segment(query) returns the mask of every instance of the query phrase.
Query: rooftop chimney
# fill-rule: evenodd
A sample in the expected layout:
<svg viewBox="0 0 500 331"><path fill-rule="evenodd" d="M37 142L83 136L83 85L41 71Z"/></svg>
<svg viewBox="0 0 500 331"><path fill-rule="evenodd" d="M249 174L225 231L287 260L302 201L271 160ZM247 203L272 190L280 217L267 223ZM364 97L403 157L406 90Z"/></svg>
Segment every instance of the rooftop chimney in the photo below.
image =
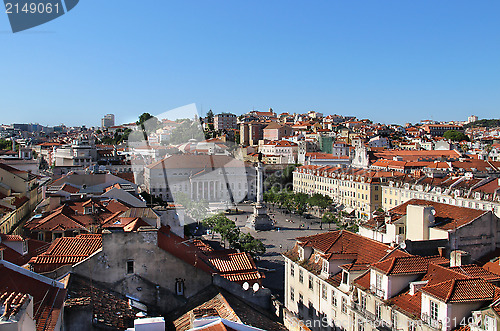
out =
<svg viewBox="0 0 500 331"><path fill-rule="evenodd" d="M451 252L450 257L450 267L455 267L470 264L471 260L470 254L464 251L458 250L456 250Z"/></svg>

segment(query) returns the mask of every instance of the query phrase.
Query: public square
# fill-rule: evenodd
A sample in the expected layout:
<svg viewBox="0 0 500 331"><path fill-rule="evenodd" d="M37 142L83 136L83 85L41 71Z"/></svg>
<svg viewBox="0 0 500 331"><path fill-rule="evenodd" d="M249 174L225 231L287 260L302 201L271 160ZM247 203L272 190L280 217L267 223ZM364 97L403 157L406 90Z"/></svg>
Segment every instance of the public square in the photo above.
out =
<svg viewBox="0 0 500 331"><path fill-rule="evenodd" d="M268 214L275 222L274 229L267 231L257 231L244 227L248 218L252 213L253 207L251 204L240 204L236 207L243 213L236 215L227 215L228 218L234 221L240 227L242 232L251 234L256 238L262 241L266 248L266 253L256 261L257 266L264 272L266 277L263 283L265 287L270 288L275 296L281 297L283 295L284 263L281 253L293 247L296 237L307 236L336 229L335 224L327 225L323 224L323 229L321 229L320 219L316 218L307 219L295 214L286 213L281 209L268 206Z"/></svg>

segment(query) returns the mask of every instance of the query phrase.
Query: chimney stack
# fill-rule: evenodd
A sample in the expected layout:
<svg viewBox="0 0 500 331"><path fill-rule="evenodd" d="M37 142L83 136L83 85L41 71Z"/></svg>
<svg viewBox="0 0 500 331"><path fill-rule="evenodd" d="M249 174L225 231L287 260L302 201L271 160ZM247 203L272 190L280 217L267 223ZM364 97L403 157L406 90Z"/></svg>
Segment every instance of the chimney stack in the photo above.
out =
<svg viewBox="0 0 500 331"><path fill-rule="evenodd" d="M464 251L458 250L456 250L451 252L450 257L450 267L455 267L470 264L471 260L470 254Z"/></svg>

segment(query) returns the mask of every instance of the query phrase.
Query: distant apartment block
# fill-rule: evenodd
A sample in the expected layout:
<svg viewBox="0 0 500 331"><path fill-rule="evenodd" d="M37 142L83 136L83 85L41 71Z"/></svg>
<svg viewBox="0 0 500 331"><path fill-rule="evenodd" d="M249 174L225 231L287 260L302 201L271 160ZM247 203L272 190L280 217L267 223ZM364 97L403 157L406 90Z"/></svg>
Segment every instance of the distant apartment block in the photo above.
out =
<svg viewBox="0 0 500 331"><path fill-rule="evenodd" d="M215 130L223 130L236 129L237 127L237 119L235 114L227 113L222 113L214 116L214 126Z"/></svg>
<svg viewBox="0 0 500 331"><path fill-rule="evenodd" d="M115 125L115 118L114 114L106 114L101 120L101 127L104 129L111 127Z"/></svg>

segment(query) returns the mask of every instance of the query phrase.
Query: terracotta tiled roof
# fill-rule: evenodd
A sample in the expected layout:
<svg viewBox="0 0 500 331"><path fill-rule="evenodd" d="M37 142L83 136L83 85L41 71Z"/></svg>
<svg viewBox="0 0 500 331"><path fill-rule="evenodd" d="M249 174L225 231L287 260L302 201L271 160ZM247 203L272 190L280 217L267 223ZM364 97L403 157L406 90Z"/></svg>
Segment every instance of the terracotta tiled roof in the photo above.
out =
<svg viewBox="0 0 500 331"><path fill-rule="evenodd" d="M487 262L486 264L482 267L492 273L495 273L496 275L500 275L500 260L496 259L498 260Z"/></svg>
<svg viewBox="0 0 500 331"><path fill-rule="evenodd" d="M105 329L124 330L129 327L133 327L135 316L138 310L130 307L127 299L103 286L97 283L76 274L71 274L68 285L68 291L65 303L65 310L71 311L80 308L88 307L92 310L93 322Z"/></svg>
<svg viewBox="0 0 500 331"><path fill-rule="evenodd" d="M397 309L402 311L411 316L420 318L421 306L421 292L419 291L413 295L411 295L407 292L402 293L394 297L390 301Z"/></svg>
<svg viewBox="0 0 500 331"><path fill-rule="evenodd" d="M490 211L479 210L470 208L454 206L452 205L431 201L416 199L412 199L388 211L391 214L395 214L401 216L406 215L407 205L433 206L436 212L435 218L437 223L436 227L445 230L451 230L460 227L469 223L489 212Z"/></svg>
<svg viewBox="0 0 500 331"><path fill-rule="evenodd" d="M428 260L422 257L418 256L407 256L403 257L399 257L389 258L383 261L373 264L372 267L381 271L385 274L388 275L414 274L425 273L427 270L429 264Z"/></svg>
<svg viewBox="0 0 500 331"><path fill-rule="evenodd" d="M28 294L33 297L33 306L34 318L36 322L36 331L47 330L54 330L59 320L59 316L64 302L64 298L67 290L50 285L42 281L29 276L28 274L18 272L10 268L6 267L0 263L0 293L10 292L16 291L17 293Z"/></svg>
<svg viewBox="0 0 500 331"><path fill-rule="evenodd" d="M200 247L199 243L194 243L190 240L184 239L172 233L168 227L162 226L158 232L158 247L168 252L189 264L190 264L211 274L218 274L223 277L235 282L242 283L246 281L255 281L260 284L264 275L259 272L251 256L247 253L236 253L232 250L210 251L205 248Z"/></svg>
<svg viewBox="0 0 500 331"><path fill-rule="evenodd" d="M1 293L0 291L0 309L3 305L3 309L2 319L7 320L11 319L17 315L21 311L22 307L30 298L27 294L16 292L5 292Z"/></svg>
<svg viewBox="0 0 500 331"><path fill-rule="evenodd" d="M9 235L0 233L0 242L5 241L15 241L19 242L24 240L24 238L22 236L18 235Z"/></svg>
<svg viewBox="0 0 500 331"><path fill-rule="evenodd" d="M77 263L82 261L102 247L102 235L98 234L82 234L75 237L64 237L56 239L50 246L46 252L30 260L30 264L35 272L46 272L54 270L64 265Z"/></svg>
<svg viewBox="0 0 500 331"><path fill-rule="evenodd" d="M454 267L451 267L450 269L468 276L476 278L481 278L486 281L491 282L496 282L500 281L500 275L493 273L482 267L472 264L470 265L466 265Z"/></svg>
<svg viewBox="0 0 500 331"><path fill-rule="evenodd" d="M90 225L103 225L114 214L118 212L125 212L130 208L115 200L100 201L88 199L90 200L76 202L74 201L67 202L62 206L58 208L51 213L42 218L33 219L24 226L32 232L43 231L63 231L76 230L90 232ZM94 214L84 214L84 209L93 206Z"/></svg>
<svg viewBox="0 0 500 331"><path fill-rule="evenodd" d="M210 317L218 317L235 322L255 327L263 330L284 331L287 329L278 322L276 316L268 311L262 309L255 305L250 305L246 302L222 289L211 286L204 290L189 299L186 305L178 309L170 314L173 320L173 329L180 331L185 331L192 328L192 321L197 318Z"/></svg>
<svg viewBox="0 0 500 331"><path fill-rule="evenodd" d="M435 285L427 286L421 289L421 291L431 295L446 303L469 302L484 301L493 300L495 292L495 287L491 284L479 278L469 278L467 279L452 279Z"/></svg>
<svg viewBox="0 0 500 331"><path fill-rule="evenodd" d="M13 249L8 246L8 241L2 239L3 243L0 243L0 248L3 252L3 259L19 266L22 266L28 263L31 258L38 255L44 253L48 249L49 245L48 243L36 240L30 238L26 238L27 245L28 251L24 254L23 254Z"/></svg>
<svg viewBox="0 0 500 331"><path fill-rule="evenodd" d="M300 245L306 247L311 247L328 257L328 259L334 259L339 256L343 258L348 257L354 258L356 264L371 264L379 261L387 256L408 256L408 254L393 248L391 248L387 245L354 233L343 230L335 231L323 233L306 237L302 237L296 238Z"/></svg>

